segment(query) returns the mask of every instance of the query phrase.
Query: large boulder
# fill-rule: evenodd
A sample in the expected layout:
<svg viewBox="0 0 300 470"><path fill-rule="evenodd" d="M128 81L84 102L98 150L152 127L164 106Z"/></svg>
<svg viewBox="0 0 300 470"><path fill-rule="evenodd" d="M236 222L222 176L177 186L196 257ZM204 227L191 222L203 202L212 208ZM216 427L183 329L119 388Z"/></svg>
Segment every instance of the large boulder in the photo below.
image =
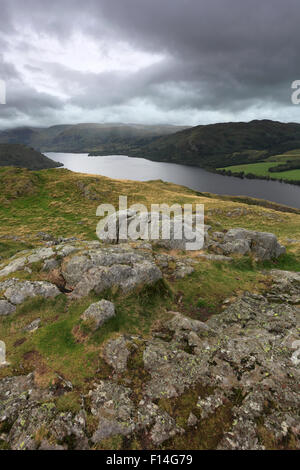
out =
<svg viewBox="0 0 300 470"><path fill-rule="evenodd" d="M243 255L249 253L251 253L258 260L269 260L273 258L278 258L280 255L285 253L285 247L279 244L275 235L271 233L253 231L242 228L236 228L234 229L230 229L224 236L222 243L218 245L225 255L229 255L234 253Z"/></svg>
<svg viewBox="0 0 300 470"><path fill-rule="evenodd" d="M67 260L63 265L62 270L62 274L67 284L67 288L73 290L72 296L77 298L88 295L89 292L93 290L98 294L111 287L118 287L125 292L129 292L137 286L155 282L162 278L162 273L155 263L151 253L133 248L126 244L109 247L101 247L97 249L87 250Z"/></svg>

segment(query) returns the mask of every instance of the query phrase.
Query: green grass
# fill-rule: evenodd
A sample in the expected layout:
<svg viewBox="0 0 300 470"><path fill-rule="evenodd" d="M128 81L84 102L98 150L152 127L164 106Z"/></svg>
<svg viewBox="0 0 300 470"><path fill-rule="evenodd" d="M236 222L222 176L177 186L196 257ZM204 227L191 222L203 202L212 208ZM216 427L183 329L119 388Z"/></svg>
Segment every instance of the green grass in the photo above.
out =
<svg viewBox="0 0 300 470"><path fill-rule="evenodd" d="M239 173L244 172L246 176L247 174L251 174L255 175L259 177L269 177L282 180L281 179L293 181L300 181L300 169L297 169L280 172L268 172L269 168L274 167L274 161L269 161L267 162L263 162L248 164L236 165L223 168L219 168L218 170L223 170L230 171L233 173ZM287 160L282 160L282 163L286 161Z"/></svg>

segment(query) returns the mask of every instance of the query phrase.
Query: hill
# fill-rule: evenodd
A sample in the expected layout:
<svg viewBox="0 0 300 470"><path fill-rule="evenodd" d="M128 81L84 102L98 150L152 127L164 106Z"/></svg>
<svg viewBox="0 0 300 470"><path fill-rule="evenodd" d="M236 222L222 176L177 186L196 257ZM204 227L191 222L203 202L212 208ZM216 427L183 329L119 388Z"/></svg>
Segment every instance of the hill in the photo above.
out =
<svg viewBox="0 0 300 470"><path fill-rule="evenodd" d="M31 146L37 150L45 152L85 152L100 151L106 153L114 153L118 152L127 153L133 149L138 148L151 142L156 138L179 131L185 128L184 126L159 125L117 124L104 124L84 123L75 125L62 125L52 126L48 128L40 128L28 127L11 129L0 132L0 143L23 143Z"/></svg>
<svg viewBox="0 0 300 470"><path fill-rule="evenodd" d="M144 146L134 153L135 155L153 160L192 165L212 169L233 165L252 163L264 160L269 156L300 148L300 124L288 123L288 124L266 120L255 120L248 123L224 123L198 126L184 130L175 134L162 137Z"/></svg>
<svg viewBox="0 0 300 470"><path fill-rule="evenodd" d="M62 164L54 161L35 150L34 149L21 144L0 144L0 166L12 166L26 168L30 170L38 170L50 168L55 168L63 165Z"/></svg>

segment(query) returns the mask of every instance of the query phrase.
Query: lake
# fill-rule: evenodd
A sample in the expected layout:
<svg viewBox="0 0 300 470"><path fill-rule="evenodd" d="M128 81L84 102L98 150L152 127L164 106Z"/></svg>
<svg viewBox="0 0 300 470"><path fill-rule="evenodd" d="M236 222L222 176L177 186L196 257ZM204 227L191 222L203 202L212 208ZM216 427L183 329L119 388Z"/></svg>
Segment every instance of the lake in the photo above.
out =
<svg viewBox="0 0 300 470"><path fill-rule="evenodd" d="M254 197L276 202L298 208L300 208L300 186L271 181L247 179L243 179L211 173L201 168L169 163L155 162L140 158L136 158L120 155L93 157L89 157L88 154L58 153L51 152L44 154L56 161L63 163L65 168L77 172L93 174L97 174L117 179L126 179L142 181L155 180L159 179L185 186L198 191L215 193L222 195L238 195Z"/></svg>

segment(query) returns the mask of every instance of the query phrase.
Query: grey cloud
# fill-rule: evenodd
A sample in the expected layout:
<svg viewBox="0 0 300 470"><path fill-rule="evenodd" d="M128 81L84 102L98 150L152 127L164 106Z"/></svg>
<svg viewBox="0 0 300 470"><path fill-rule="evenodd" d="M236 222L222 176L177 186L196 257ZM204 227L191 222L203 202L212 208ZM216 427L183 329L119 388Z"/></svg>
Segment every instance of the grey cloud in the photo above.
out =
<svg viewBox="0 0 300 470"><path fill-rule="evenodd" d="M82 122L87 111L99 110L99 117L102 111L126 106L136 100L160 109L162 115L169 116L169 111L181 117L184 110L216 112L225 119L228 115L253 117L253 108L266 109L269 118L277 117L281 108L285 120L290 109L294 120L296 112L290 103L290 86L292 81L299 78L300 12L298 0L253 0L245 2L238 0L87 0L53 0L47 3L36 0L1 0L4 12L0 19L0 44L11 39L24 27L38 34L58 39L63 47L75 32L87 35L97 42L105 39L113 45L117 40L126 42L136 49L164 55L164 60L134 72L112 72L92 73L76 71L60 64L48 63L41 56L40 63L27 64L27 68L38 73L40 69L58 84L59 90L68 94L69 98L65 100L39 93L31 87L20 87L20 81L11 81L15 91L9 109L0 108L2 118L13 111L25 114L28 120L46 116L50 109L56 110L55 116L65 116L69 105L82 109ZM0 57L0 74L7 79L19 79L15 64L4 63ZM25 43L20 45L26 55L31 47L39 48L39 43L29 46ZM134 121L134 116L128 116L128 120ZM50 112L49 119L54 119Z"/></svg>

